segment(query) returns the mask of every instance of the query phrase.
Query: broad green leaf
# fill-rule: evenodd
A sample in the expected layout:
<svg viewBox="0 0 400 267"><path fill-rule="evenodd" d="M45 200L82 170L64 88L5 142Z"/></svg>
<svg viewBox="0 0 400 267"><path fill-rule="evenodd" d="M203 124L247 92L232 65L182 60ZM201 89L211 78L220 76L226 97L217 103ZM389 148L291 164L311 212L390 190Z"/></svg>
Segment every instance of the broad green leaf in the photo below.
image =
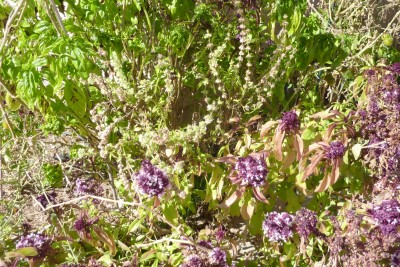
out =
<svg viewBox="0 0 400 267"><path fill-rule="evenodd" d="M87 101L86 96L82 88L73 86L72 84L68 83L64 88L64 98L67 103L68 107L77 115L81 118L85 116L87 107Z"/></svg>
<svg viewBox="0 0 400 267"><path fill-rule="evenodd" d="M26 247L22 248L16 249L15 250L5 253L6 258L24 257L33 257L38 255L36 248L32 247Z"/></svg>
<svg viewBox="0 0 400 267"><path fill-rule="evenodd" d="M360 157L361 151L363 147L361 144L355 144L352 148L352 152L354 156L354 157L356 160Z"/></svg>

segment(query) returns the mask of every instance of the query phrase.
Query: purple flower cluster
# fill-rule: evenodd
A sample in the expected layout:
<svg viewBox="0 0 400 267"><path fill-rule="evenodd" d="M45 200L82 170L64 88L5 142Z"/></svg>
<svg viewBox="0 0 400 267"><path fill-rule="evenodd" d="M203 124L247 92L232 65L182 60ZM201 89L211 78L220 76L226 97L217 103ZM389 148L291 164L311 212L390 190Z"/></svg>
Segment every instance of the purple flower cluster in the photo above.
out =
<svg viewBox="0 0 400 267"><path fill-rule="evenodd" d="M193 255L189 255L185 260L185 263L180 266L181 267L204 267L206 266L200 256L199 256L195 254L191 254Z"/></svg>
<svg viewBox="0 0 400 267"><path fill-rule="evenodd" d="M86 195L100 195L102 192L103 191L99 184L97 183L95 179L91 178L92 179L84 179L78 178L75 183L75 194L79 196Z"/></svg>
<svg viewBox="0 0 400 267"><path fill-rule="evenodd" d="M55 201L57 195L53 190L53 192L40 195L37 197L36 198L37 201L45 208L46 208L48 204L52 204L56 202Z"/></svg>
<svg viewBox="0 0 400 267"><path fill-rule="evenodd" d="M394 267L400 267L400 250L397 250L391 257L391 265L389 266Z"/></svg>
<svg viewBox="0 0 400 267"><path fill-rule="evenodd" d="M293 111L288 111L290 112L284 112L281 119L281 125L280 123L282 130L283 130L287 133L293 133L297 132L300 128L300 121L297 114Z"/></svg>
<svg viewBox="0 0 400 267"><path fill-rule="evenodd" d="M300 209L302 210L297 211L294 219L295 229L298 234L302 237L307 237L311 234L316 232L317 230L316 228L318 220L315 212L309 210L305 208Z"/></svg>
<svg viewBox="0 0 400 267"><path fill-rule="evenodd" d="M333 160L341 157L345 154L345 148L343 144L339 141L333 141L335 142L331 142L329 148L327 148L325 154L326 158Z"/></svg>
<svg viewBox="0 0 400 267"><path fill-rule="evenodd" d="M151 196L159 196L163 194L169 185L169 180L167 174L163 171L153 166L149 160L144 160L141 167L140 171L135 174L136 183L140 191L144 194Z"/></svg>
<svg viewBox="0 0 400 267"><path fill-rule="evenodd" d="M216 234L215 232L217 242L219 242L219 243L223 241L224 238L226 233L225 232L221 226L216 232Z"/></svg>
<svg viewBox="0 0 400 267"><path fill-rule="evenodd" d="M387 235L398 235L398 229L400 225L400 204L397 200L391 199L393 200L388 200L384 201L379 205L373 207L369 212L375 220L382 234Z"/></svg>
<svg viewBox="0 0 400 267"><path fill-rule="evenodd" d="M271 212L267 214L262 226L265 236L272 242L286 241L293 236L292 226L293 224L294 216L285 212L277 213L279 212Z"/></svg>
<svg viewBox="0 0 400 267"><path fill-rule="evenodd" d="M227 264L226 254L225 251L224 251L217 247L213 249L209 256L210 258L210 262L212 266L221 267L225 267L229 266Z"/></svg>
<svg viewBox="0 0 400 267"><path fill-rule="evenodd" d="M34 257L40 257L40 258L44 257L48 254L50 247L51 242L50 238L42 234L31 233L29 234L21 237L16 246L17 249L27 247L33 247L37 249L38 255Z"/></svg>
<svg viewBox="0 0 400 267"><path fill-rule="evenodd" d="M268 170L265 161L262 159L258 159L252 156L243 157L238 159L234 169L238 172L238 176L241 181L241 185L257 187L265 185L265 179L268 174Z"/></svg>
<svg viewBox="0 0 400 267"><path fill-rule="evenodd" d="M393 177L398 178L400 171L400 165L397 159L399 154L400 132L399 130L400 126L400 85L397 80L400 74L400 63L396 63L385 68L378 68L369 70L365 72L367 79L368 77L367 105L358 110L360 130L360 135L369 141L368 148L364 150L367 153L364 158L370 168L379 173L381 177Z"/></svg>
<svg viewBox="0 0 400 267"><path fill-rule="evenodd" d="M87 231L89 227L95 223L96 223L96 220L89 220L89 221L84 218L85 217L81 217L75 221L73 226L76 231L79 232Z"/></svg>

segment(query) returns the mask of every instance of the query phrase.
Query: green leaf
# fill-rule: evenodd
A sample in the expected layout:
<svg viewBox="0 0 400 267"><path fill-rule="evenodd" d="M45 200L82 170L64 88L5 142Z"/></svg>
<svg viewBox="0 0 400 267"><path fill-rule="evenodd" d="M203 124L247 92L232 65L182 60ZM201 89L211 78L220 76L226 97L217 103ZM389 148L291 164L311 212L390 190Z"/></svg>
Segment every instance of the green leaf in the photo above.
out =
<svg viewBox="0 0 400 267"><path fill-rule="evenodd" d="M16 249L12 251L5 253L6 258L24 257L33 257L38 255L37 249L33 247L23 247L25 248Z"/></svg>
<svg viewBox="0 0 400 267"><path fill-rule="evenodd" d="M351 149L355 159L357 160L359 158L361 151L363 147L361 144L356 144L351 148L353 149Z"/></svg>
<svg viewBox="0 0 400 267"><path fill-rule="evenodd" d="M175 224L176 226L178 223L178 219L179 215L176 208L178 206L172 201L170 201L165 204L164 205L163 213L167 220Z"/></svg>
<svg viewBox="0 0 400 267"><path fill-rule="evenodd" d="M64 91L64 98L67 103L68 107L77 115L81 118L85 116L87 107L87 100L86 95L83 90L82 88L73 86L73 85L69 83L65 86Z"/></svg>

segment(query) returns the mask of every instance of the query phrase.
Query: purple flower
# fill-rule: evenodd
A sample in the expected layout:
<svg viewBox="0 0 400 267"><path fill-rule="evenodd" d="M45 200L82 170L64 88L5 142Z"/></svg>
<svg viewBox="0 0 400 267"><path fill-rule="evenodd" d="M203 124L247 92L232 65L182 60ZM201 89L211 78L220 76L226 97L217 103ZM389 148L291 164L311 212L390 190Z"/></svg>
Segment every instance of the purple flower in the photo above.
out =
<svg viewBox="0 0 400 267"><path fill-rule="evenodd" d="M199 256L195 254L191 254L185 259L185 263L180 266L181 267L205 267L205 265L203 261Z"/></svg>
<svg viewBox="0 0 400 267"><path fill-rule="evenodd" d="M144 160L142 163L142 167L139 172L135 173L136 182L139 189L142 193L151 196L159 196L163 194L169 185L169 180L167 174L163 171L153 166L149 160Z"/></svg>
<svg viewBox="0 0 400 267"><path fill-rule="evenodd" d="M50 245L51 241L50 238L42 234L31 233L29 234L21 237L16 246L17 249L27 247L32 247L36 248L38 255L34 257L38 257L40 258L45 257L48 253L50 249Z"/></svg>
<svg viewBox="0 0 400 267"><path fill-rule="evenodd" d="M227 266L227 262L226 255L225 251L224 251L217 247L213 249L209 256L210 256L210 262L212 266L224 267Z"/></svg>
<svg viewBox="0 0 400 267"><path fill-rule="evenodd" d="M345 148L343 144L339 141L335 141L330 143L330 147L328 148L327 149L325 154L326 158L331 159L336 159L342 157L345 153Z"/></svg>
<svg viewBox="0 0 400 267"><path fill-rule="evenodd" d="M287 133L293 133L297 132L300 128L300 121L297 114L293 111L288 111L290 112L284 112L281 119L281 124L280 124L283 130Z"/></svg>
<svg viewBox="0 0 400 267"><path fill-rule="evenodd" d="M57 195L53 190L53 192L45 194L40 195L35 199L45 208L46 208L48 204L52 204L56 202L55 201Z"/></svg>
<svg viewBox="0 0 400 267"><path fill-rule="evenodd" d="M397 250L391 257L391 265L389 266L394 267L400 267L400 250Z"/></svg>
<svg viewBox="0 0 400 267"><path fill-rule="evenodd" d="M78 178L75 183L75 194L78 195L82 196L83 195L97 195L101 194L102 190L102 189L98 184L95 179L91 178L92 179L82 179Z"/></svg>
<svg viewBox="0 0 400 267"><path fill-rule="evenodd" d="M300 209L302 210L297 211L294 220L295 228L298 234L302 237L308 237L311 233L315 233L317 231L316 227L318 220L316 215L315 212L309 210L305 208Z"/></svg>
<svg viewBox="0 0 400 267"><path fill-rule="evenodd" d="M376 221L379 228L384 235L397 234L399 225L400 227L400 205L398 201L393 199L394 200L387 200L369 210L369 212Z"/></svg>
<svg viewBox="0 0 400 267"><path fill-rule="evenodd" d="M264 233L270 242L286 241L293 236L292 227L294 216L285 212L277 213L279 212L271 212L267 214L262 226Z"/></svg>
<svg viewBox="0 0 400 267"><path fill-rule="evenodd" d="M75 221L73 226L76 231L79 232L87 232L90 226L98 222L98 217L90 219L86 212L83 212L76 221Z"/></svg>
<svg viewBox="0 0 400 267"><path fill-rule="evenodd" d="M390 65L388 69L394 73L400 75L400 62L395 62L397 63L393 63L391 66Z"/></svg>
<svg viewBox="0 0 400 267"><path fill-rule="evenodd" d="M268 173L268 169L267 169L265 161L262 159L258 159L249 155L248 157L240 158L237 161L235 168L241 181L241 185L257 187L265 185L265 180Z"/></svg>
<svg viewBox="0 0 400 267"><path fill-rule="evenodd" d="M222 240L223 240L225 236L225 232L222 228L221 226L216 232L215 235L216 233L216 238L217 242L222 242Z"/></svg>

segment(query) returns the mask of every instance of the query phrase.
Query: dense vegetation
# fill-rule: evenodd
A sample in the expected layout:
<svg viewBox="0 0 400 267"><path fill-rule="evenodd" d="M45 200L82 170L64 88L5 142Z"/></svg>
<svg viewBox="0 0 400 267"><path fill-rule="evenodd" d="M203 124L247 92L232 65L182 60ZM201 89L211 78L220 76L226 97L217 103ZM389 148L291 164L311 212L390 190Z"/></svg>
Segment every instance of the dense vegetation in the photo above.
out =
<svg viewBox="0 0 400 267"><path fill-rule="evenodd" d="M400 266L400 35L400 1L348 0L203 0L0 0L0 104L2 127L0 134L0 266L178 266L187 267L280 266Z"/></svg>

